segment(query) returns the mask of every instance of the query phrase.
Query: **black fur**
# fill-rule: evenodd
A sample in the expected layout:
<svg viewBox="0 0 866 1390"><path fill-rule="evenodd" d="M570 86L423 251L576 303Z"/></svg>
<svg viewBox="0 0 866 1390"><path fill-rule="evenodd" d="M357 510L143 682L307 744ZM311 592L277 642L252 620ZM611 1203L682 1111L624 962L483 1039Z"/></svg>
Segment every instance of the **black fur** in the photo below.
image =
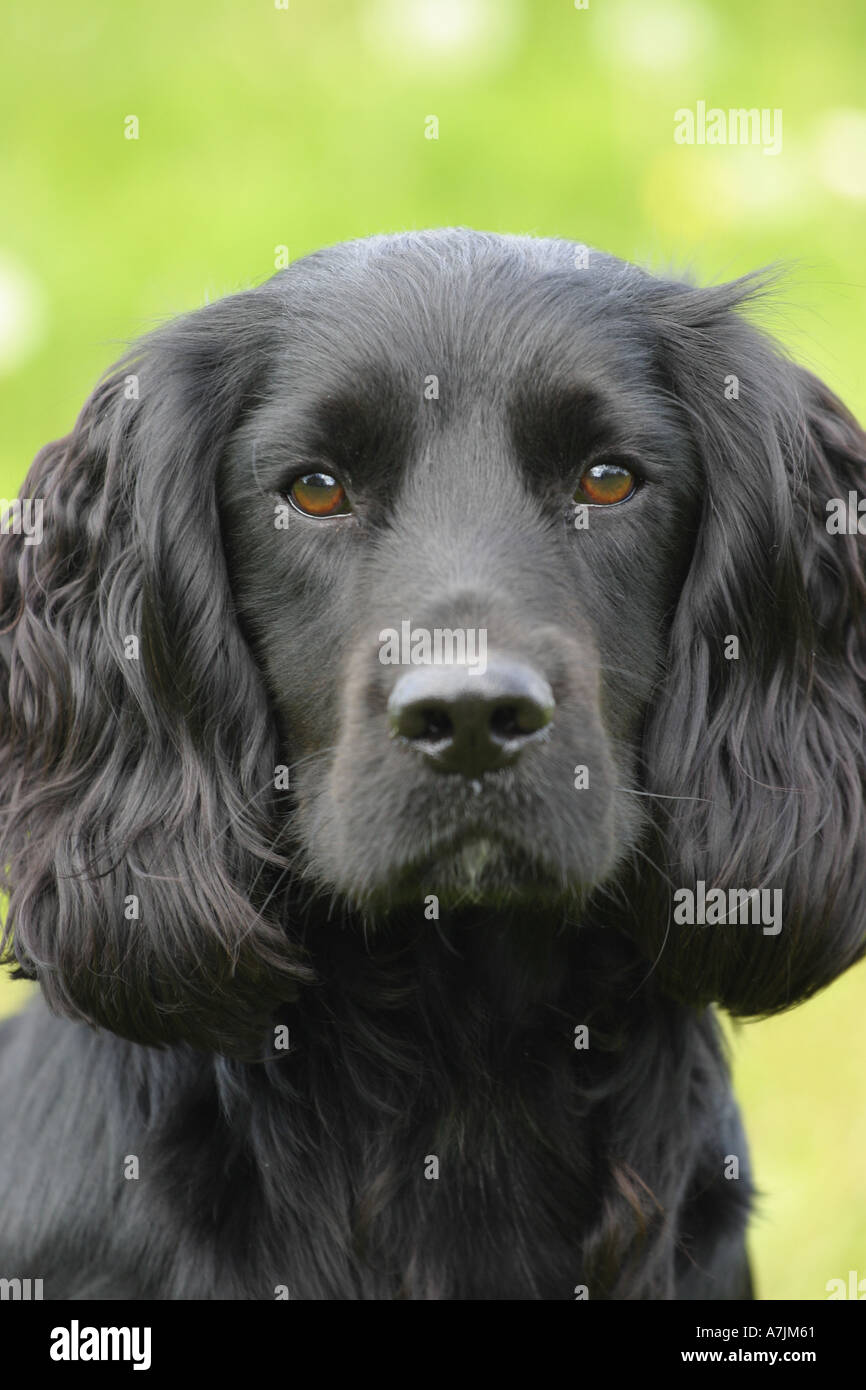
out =
<svg viewBox="0 0 866 1390"><path fill-rule="evenodd" d="M594 253L581 270L571 243L444 230L370 239L310 255L262 286L207 307L152 334L95 389L70 436L41 450L22 492L45 501L42 544L4 535L0 568L0 849L17 960L45 996L0 1032L0 1276L43 1278L46 1297L193 1298L412 1298L615 1299L749 1297L744 1233L752 1191L747 1154L711 1004L753 1016L790 1007L827 984L863 953L866 928L864 813L866 630L863 537L828 534L825 503L863 487L866 439L842 405L815 379L790 363L737 312L761 281L697 290ZM512 765L478 778L446 775L387 730L386 705L400 669L378 661L379 633L408 619L414 627L484 627L491 649L543 674L556 699L553 726ZM677 926L672 891L698 883L783 890L782 931L745 924ZM625 459L641 483L626 503L590 509L587 529L575 529L572 496L589 459ZM346 483L354 514L326 522L275 509L304 469L330 472Z"/></svg>

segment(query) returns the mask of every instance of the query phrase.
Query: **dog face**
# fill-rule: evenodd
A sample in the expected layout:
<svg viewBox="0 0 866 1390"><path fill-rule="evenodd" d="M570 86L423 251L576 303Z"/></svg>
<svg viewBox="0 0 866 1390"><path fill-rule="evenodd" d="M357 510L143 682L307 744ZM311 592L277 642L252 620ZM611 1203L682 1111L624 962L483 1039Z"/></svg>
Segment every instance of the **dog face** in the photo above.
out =
<svg viewBox="0 0 866 1390"><path fill-rule="evenodd" d="M226 455L219 489L235 600L279 718L297 800L294 826L302 865L319 886L375 913L434 894L445 904L519 906L566 898L579 904L633 850L640 828L638 752L642 718L662 667L670 615L693 542L701 490L700 463L662 381L653 331L567 268L532 274L502 255L477 266L414 254L399 244L349 277L299 273L291 292L294 309L262 403L251 410ZM570 302L551 292L559 278L576 281ZM436 633L455 636L435 662Z"/></svg>
<svg viewBox="0 0 866 1390"><path fill-rule="evenodd" d="M600 255L578 269L571 244L454 231L372 239L309 256L262 287L208 307L155 333L95 390L71 435L39 454L23 491L46 502L43 544L4 537L0 618L9 635L0 773L5 791L3 862L9 865L10 925L23 969L40 977L52 1006L145 1042L184 1039L226 1052L258 1040L274 1010L316 978L306 925L338 913L352 927L421 920L427 895L439 896L453 930L478 908L550 925L593 920L629 935L676 997L752 1013L784 1007L822 986L863 951L866 900L862 855L866 628L861 537L829 533L825 507L862 483L866 446L856 423L821 384L789 365L736 312L751 283L695 291ZM671 887L697 884L782 890L784 925L779 935L672 925ZM436 661L437 632L451 656Z"/></svg>

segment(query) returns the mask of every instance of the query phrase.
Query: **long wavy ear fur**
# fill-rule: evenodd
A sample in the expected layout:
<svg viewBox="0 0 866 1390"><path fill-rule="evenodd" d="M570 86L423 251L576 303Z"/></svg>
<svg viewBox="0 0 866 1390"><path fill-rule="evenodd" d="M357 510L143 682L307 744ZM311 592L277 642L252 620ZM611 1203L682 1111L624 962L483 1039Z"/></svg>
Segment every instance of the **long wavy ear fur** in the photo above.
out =
<svg viewBox="0 0 866 1390"><path fill-rule="evenodd" d="M219 302L157 331L98 385L69 436L42 449L29 472L22 495L44 501L44 536L40 545L12 535L0 542L0 630L4 630L8 680L0 680L0 865L5 867L9 900L7 932L24 973L37 977L53 1009L148 1044L182 1040L224 1052L257 1050L269 1016L311 973L280 924L281 859L272 780L278 745L264 689L236 622L220 542L215 476L218 459L262 370L274 331L275 310L265 293L253 290Z"/></svg>
<svg viewBox="0 0 866 1390"><path fill-rule="evenodd" d="M755 1015L783 1009L820 989L863 954L866 943L866 818L863 813L866 760L866 538L861 534L831 534L826 504L866 492L866 436L843 405L814 377L789 363L733 309L751 290L744 282L715 290L660 289L656 307L664 342L663 369L689 422L705 475L705 500L692 565L673 620L666 680L650 713L645 740L646 787L661 797L656 806L661 839L657 849L669 878L640 888L641 917L633 925L671 990L691 1002L719 1001L735 1013ZM701 880L708 889L781 889L781 929L775 934L751 923L677 924L671 889L696 889Z"/></svg>

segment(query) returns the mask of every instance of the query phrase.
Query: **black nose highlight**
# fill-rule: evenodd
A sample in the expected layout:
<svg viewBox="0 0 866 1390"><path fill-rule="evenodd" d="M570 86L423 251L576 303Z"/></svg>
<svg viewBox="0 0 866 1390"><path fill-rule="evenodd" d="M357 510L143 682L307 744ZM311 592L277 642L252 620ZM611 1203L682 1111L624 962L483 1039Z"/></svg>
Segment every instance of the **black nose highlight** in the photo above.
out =
<svg viewBox="0 0 866 1390"><path fill-rule="evenodd" d="M492 658L483 673L472 674L469 666L454 664L416 666L399 677L388 701L388 714L392 735L405 741L438 770L473 777L512 764L529 743L537 740L552 721L555 702L549 683L531 667L514 659Z"/></svg>

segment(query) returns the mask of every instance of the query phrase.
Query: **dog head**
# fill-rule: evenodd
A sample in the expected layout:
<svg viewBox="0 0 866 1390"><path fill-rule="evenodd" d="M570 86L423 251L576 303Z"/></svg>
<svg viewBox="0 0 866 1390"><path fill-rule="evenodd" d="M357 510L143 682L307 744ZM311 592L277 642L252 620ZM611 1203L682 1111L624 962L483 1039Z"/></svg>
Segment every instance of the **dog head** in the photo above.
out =
<svg viewBox="0 0 866 1390"><path fill-rule="evenodd" d="M866 903L862 858L866 631L862 536L828 528L828 505L862 486L866 441L850 415L820 383L789 363L739 312L754 282L698 290L595 254L585 266L571 243L450 231L373 238L306 257L259 288L209 306L152 334L95 389L70 436L39 453L22 493L44 503L43 538L3 537L0 619L7 634L0 746L10 930L22 970L39 978L52 1006L147 1043L182 1039L228 1052L250 1044L277 1008L316 978L310 925L337 910L374 932L437 901L453 923L478 912L506 914L525 933L593 920L627 933L677 998L753 1014L785 1007L824 985L863 952ZM677 924L673 891L698 885L781 891L782 926Z"/></svg>

